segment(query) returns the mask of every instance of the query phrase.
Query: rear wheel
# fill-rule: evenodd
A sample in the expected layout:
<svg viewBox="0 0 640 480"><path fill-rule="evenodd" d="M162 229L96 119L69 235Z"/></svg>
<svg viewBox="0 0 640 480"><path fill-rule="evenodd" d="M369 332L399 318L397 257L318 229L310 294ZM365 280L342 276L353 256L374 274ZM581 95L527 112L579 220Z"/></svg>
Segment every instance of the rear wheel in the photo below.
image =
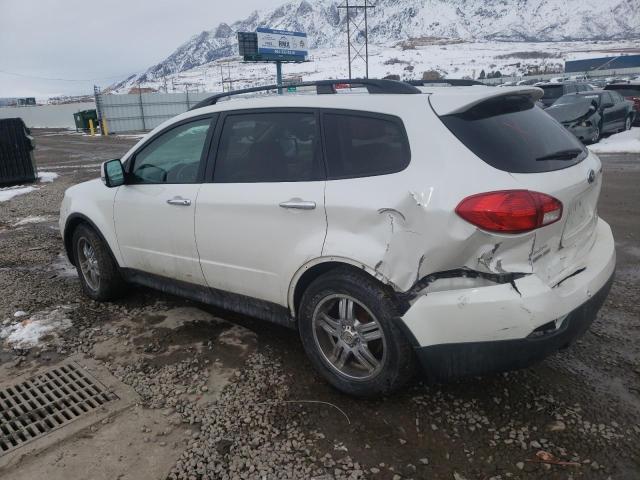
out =
<svg viewBox="0 0 640 480"><path fill-rule="evenodd" d="M125 283L120 274L117 266L104 242L93 229L86 225L79 225L73 233L73 253L75 263L84 293L94 300L103 301L115 299L123 292Z"/></svg>
<svg viewBox="0 0 640 480"><path fill-rule="evenodd" d="M323 275L313 282L303 295L299 316L299 329L304 348L314 366L330 384L345 393L362 396L370 396L384 394L400 388L412 377L414 370L414 356L411 346L396 324L396 310L388 293L371 278L348 268L340 268Z"/></svg>

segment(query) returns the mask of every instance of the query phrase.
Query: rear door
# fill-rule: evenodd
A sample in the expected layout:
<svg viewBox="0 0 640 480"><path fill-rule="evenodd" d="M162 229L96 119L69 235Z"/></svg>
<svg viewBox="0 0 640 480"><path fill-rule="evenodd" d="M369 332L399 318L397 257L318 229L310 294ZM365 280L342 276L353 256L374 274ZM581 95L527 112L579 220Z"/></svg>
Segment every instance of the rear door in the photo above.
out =
<svg viewBox="0 0 640 480"><path fill-rule="evenodd" d="M608 93L612 96L617 114L619 119L619 127L624 129L626 120L630 107L630 106L618 91L611 91Z"/></svg>
<svg viewBox="0 0 640 480"><path fill-rule="evenodd" d="M325 172L319 137L319 113L308 109L263 109L231 112L223 115L219 121L212 154L215 159L213 171L208 173L209 182L203 185L198 198L195 222L196 237L203 273L210 287L285 305L290 281L296 271L309 260L320 256L327 227L324 198L325 194Z"/></svg>
<svg viewBox="0 0 640 480"><path fill-rule="evenodd" d="M620 109L620 105L616 106L615 101L610 92L606 91L601 94L603 124L603 131L609 132L617 130L620 126L621 122Z"/></svg>
<svg viewBox="0 0 640 480"><path fill-rule="evenodd" d="M184 122L158 135L145 145L128 160L127 183L119 188L115 198L114 211L115 226L119 247L126 267L195 284L205 284L199 262L194 233L194 216L196 201L204 173L204 162L212 130L213 117L206 116Z"/></svg>
<svg viewBox="0 0 640 480"><path fill-rule="evenodd" d="M616 124L618 128L623 128L626 115L626 111L627 109L623 99L618 93L614 91L607 92L610 96L614 105L613 108L616 120Z"/></svg>

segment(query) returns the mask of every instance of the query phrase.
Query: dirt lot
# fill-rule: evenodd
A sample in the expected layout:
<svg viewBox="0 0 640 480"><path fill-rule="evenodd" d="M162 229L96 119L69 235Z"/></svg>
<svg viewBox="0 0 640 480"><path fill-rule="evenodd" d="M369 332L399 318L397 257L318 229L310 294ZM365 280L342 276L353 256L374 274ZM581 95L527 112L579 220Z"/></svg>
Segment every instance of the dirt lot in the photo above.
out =
<svg viewBox="0 0 640 480"><path fill-rule="evenodd" d="M82 296L75 272L64 258L57 223L58 207L66 187L97 176L99 162L121 156L137 139L129 137L99 138L44 130L36 132L39 170L60 174L53 182L36 184L37 190L0 203L0 331L13 332L30 325L43 327L38 346L0 339L0 388L71 359L105 372L108 384L130 393L131 404L118 411L103 408L94 425L71 424L42 439L0 457L0 475L3 479L34 478L304 478L445 479L566 478L640 479L640 188L640 155L602 155L605 176L599 214L613 226L618 252L617 276L611 294L594 326L577 344L540 365L524 371L435 385L418 381L391 398L364 401L343 396L324 384L307 362L295 332L133 286L126 298L114 304L97 304ZM567 464L555 465L535 462L538 451L547 451Z"/></svg>

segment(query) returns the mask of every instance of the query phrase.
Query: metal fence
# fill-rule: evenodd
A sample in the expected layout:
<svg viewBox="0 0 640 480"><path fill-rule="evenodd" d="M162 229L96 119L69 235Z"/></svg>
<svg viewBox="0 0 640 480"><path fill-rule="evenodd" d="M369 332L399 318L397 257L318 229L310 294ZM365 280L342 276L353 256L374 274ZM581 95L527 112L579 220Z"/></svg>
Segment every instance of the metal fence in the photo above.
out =
<svg viewBox="0 0 640 480"><path fill-rule="evenodd" d="M17 117L22 118L28 128L64 128L75 129L74 114L80 111L93 109L96 108L93 102L85 102L83 103L76 103L56 105L47 105L16 107L4 107L0 108L0 119Z"/></svg>
<svg viewBox="0 0 640 480"><path fill-rule="evenodd" d="M109 132L116 133L135 131L149 131L171 118L186 111L200 101L212 95L211 93L200 93L186 92L184 93L148 93L115 95L96 93L96 106L100 118L106 121Z"/></svg>

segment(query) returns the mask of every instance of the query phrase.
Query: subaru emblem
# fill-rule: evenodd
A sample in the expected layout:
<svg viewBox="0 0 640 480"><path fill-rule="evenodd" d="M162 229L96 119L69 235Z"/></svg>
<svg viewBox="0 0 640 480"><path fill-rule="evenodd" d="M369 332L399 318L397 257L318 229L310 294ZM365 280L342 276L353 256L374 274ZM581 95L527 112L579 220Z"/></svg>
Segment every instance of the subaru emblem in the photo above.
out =
<svg viewBox="0 0 640 480"><path fill-rule="evenodd" d="M596 174L594 170L592 169L591 169L588 174L588 183L591 184L595 181L596 177Z"/></svg>

